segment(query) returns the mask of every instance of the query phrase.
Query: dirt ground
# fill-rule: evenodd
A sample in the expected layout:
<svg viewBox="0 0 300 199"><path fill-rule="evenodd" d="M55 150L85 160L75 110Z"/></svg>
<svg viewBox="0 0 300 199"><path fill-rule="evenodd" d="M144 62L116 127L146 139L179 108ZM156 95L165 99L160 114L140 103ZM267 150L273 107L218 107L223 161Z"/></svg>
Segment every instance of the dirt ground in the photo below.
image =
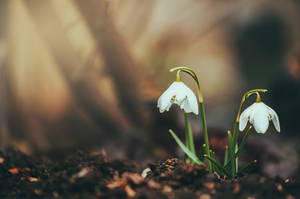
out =
<svg viewBox="0 0 300 199"><path fill-rule="evenodd" d="M300 198L300 182L292 178L285 179L277 178L273 179L265 176L257 169L247 176L241 176L234 180L228 180L220 179L217 175L207 172L206 168L196 165L187 165L176 158L171 158L147 165L149 167L143 167L133 161L125 160L109 160L103 152L93 153L78 151L62 160L53 160L49 158L42 157L30 157L20 152L10 149L0 153L0 199L25 198L70 198L74 199L79 198L91 199L98 198L114 198L165 199L170 198L174 199L185 198L193 199L228 198L245 198L249 199L260 198L280 199L278 198L293 199Z"/></svg>

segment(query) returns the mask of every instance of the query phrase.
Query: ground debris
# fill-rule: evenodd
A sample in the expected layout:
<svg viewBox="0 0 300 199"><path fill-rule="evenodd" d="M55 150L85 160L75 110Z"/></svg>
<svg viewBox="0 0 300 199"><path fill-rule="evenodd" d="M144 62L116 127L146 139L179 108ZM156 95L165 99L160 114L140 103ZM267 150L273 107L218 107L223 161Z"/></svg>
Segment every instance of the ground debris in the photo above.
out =
<svg viewBox="0 0 300 199"><path fill-rule="evenodd" d="M147 169L138 166L135 162L127 160L108 160L104 156L103 152L95 153L91 153L80 151L74 153L60 161L49 159L40 159L36 157L30 157L15 151L10 151L3 153L0 152L1 156L4 160L0 165L0 199L20 198L24 199L39 198L55 198L59 199L68 198L72 198L76 199L83 198L88 199L103 198L114 199L118 198L175 199L185 198L194 199L215 199L232 198L243 199L266 198L279 199L283 198L288 199L293 199L300 198L300 183L294 178L283 179L279 178L270 178L259 172L240 177L234 180L221 179L212 173L208 173L207 168L198 165L186 164L182 161L175 158L171 158L149 165ZM147 174L142 177L143 170Z"/></svg>

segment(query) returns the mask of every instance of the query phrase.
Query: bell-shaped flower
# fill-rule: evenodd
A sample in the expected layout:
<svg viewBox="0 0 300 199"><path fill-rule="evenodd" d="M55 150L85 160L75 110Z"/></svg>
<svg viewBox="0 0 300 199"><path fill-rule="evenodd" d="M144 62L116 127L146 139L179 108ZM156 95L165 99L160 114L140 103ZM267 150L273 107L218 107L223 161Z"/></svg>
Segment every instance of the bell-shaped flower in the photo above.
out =
<svg viewBox="0 0 300 199"><path fill-rule="evenodd" d="M183 82L179 81L174 81L169 87L163 94L159 97L157 106L159 109L161 113L165 111L169 111L169 110L172 105L172 104L176 104L187 113L193 112L193 113L197 115L198 113L198 106L197 99L193 91L184 84Z"/></svg>
<svg viewBox="0 0 300 199"><path fill-rule="evenodd" d="M267 130L269 125L269 121L273 120L272 121L276 130L280 133L280 127L278 115L276 113L273 109L266 105L262 102L256 102L250 106L245 110L243 112L240 117L239 126L239 130L242 131L244 130L248 122L249 121L254 127L257 133L262 133L264 134Z"/></svg>

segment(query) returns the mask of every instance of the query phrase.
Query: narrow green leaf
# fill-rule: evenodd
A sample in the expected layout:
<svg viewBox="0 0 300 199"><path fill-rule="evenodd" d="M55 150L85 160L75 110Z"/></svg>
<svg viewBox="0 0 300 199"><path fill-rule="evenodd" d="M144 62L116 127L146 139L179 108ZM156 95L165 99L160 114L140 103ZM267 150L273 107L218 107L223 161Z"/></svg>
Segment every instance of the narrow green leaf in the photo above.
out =
<svg viewBox="0 0 300 199"><path fill-rule="evenodd" d="M224 165L223 163L224 167L227 165L228 159L228 146L226 146L225 148L224 161Z"/></svg>
<svg viewBox="0 0 300 199"><path fill-rule="evenodd" d="M224 172L222 173L228 175L226 176L231 176L231 174L222 166L220 166L222 165L218 163L217 160L213 159L214 158L207 156L205 153L204 157L206 158L213 164L222 172Z"/></svg>
<svg viewBox="0 0 300 199"><path fill-rule="evenodd" d="M170 128L169 131L172 136L175 140L176 142L179 146L184 152L186 154L196 163L200 165L204 165L204 163L198 159L198 157L189 150L177 136Z"/></svg>
<svg viewBox="0 0 300 199"><path fill-rule="evenodd" d="M233 139L232 137L234 146L233 149L234 147L234 153L236 153L237 152L239 147L238 145L238 141L239 127L239 121L237 121L234 126ZM235 156L235 173L239 172L238 171L238 158L239 157ZM242 105L243 107L243 104Z"/></svg>
<svg viewBox="0 0 300 199"><path fill-rule="evenodd" d="M257 160L254 160L254 161L246 165L240 169L240 172L246 174L244 173L248 173L254 170L257 165Z"/></svg>
<svg viewBox="0 0 300 199"><path fill-rule="evenodd" d="M242 150L244 146L249 135L249 133L252 128L252 127L251 125L245 133L243 137L239 148L238 151L237 151L235 156L238 157L239 154Z"/></svg>
<svg viewBox="0 0 300 199"><path fill-rule="evenodd" d="M229 160L225 166L224 167L224 168L232 170L231 169L231 160Z"/></svg>
<svg viewBox="0 0 300 199"><path fill-rule="evenodd" d="M236 159L238 157L244 146L246 142L247 138L249 135L249 133L252 128L252 126L250 126L247 131L246 131L244 136L242 140L239 148L235 155ZM228 161L227 161L224 167L228 169L230 164L231 164L231 160L230 160ZM226 152L225 150L225 154L226 156Z"/></svg>
<svg viewBox="0 0 300 199"><path fill-rule="evenodd" d="M213 172L217 172L219 175L224 176L224 172L223 171L218 168L220 167L215 166L217 165L212 164L212 170ZM216 155L214 151L210 150L211 151L211 155L212 159L216 161L217 162L218 162L216 158ZM220 164L219 162L220 166L223 166Z"/></svg>
<svg viewBox="0 0 300 199"><path fill-rule="evenodd" d="M188 113L184 113L185 120L186 134L186 144L188 148L192 153L196 155L194 143L192 131L191 125L189 120ZM192 163L194 162L190 157L190 162Z"/></svg>

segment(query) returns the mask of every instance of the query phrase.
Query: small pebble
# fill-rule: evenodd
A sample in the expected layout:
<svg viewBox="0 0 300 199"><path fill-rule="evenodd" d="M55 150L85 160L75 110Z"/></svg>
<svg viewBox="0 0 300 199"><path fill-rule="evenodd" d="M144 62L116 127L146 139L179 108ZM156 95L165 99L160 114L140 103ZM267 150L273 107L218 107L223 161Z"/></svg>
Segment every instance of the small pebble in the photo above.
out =
<svg viewBox="0 0 300 199"><path fill-rule="evenodd" d="M58 192L54 191L53 193L53 197L56 198L60 197L59 196Z"/></svg>
<svg viewBox="0 0 300 199"><path fill-rule="evenodd" d="M166 185L162 188L162 192L167 193L171 193L173 191L171 187L167 185Z"/></svg>
<svg viewBox="0 0 300 199"><path fill-rule="evenodd" d="M42 195L42 190L38 189L34 189L34 193L37 195Z"/></svg>
<svg viewBox="0 0 300 199"><path fill-rule="evenodd" d="M235 194L239 193L240 189L240 185L239 184L235 184L233 191L233 194Z"/></svg>
<svg viewBox="0 0 300 199"><path fill-rule="evenodd" d="M151 169L149 168L145 168L147 169L144 169L141 175L144 179L145 178L147 177L150 172L151 174Z"/></svg>
<svg viewBox="0 0 300 199"><path fill-rule="evenodd" d="M281 184L277 184L276 187L278 191L282 191L283 190L283 186Z"/></svg>
<svg viewBox="0 0 300 199"><path fill-rule="evenodd" d="M35 182L39 181L39 179L34 177L28 177L28 180L31 182Z"/></svg>
<svg viewBox="0 0 300 199"><path fill-rule="evenodd" d="M87 175L90 171L90 169L88 168L83 168L83 170L82 168L78 174L77 172L77 177L80 178L81 178Z"/></svg>
<svg viewBox="0 0 300 199"><path fill-rule="evenodd" d="M211 196L208 194L204 194L200 195L199 199L211 199Z"/></svg>
<svg viewBox="0 0 300 199"><path fill-rule="evenodd" d="M295 197L291 195L287 195L285 199L295 199Z"/></svg>
<svg viewBox="0 0 300 199"><path fill-rule="evenodd" d="M261 177L259 180L259 183L264 183L266 179L265 177Z"/></svg>
<svg viewBox="0 0 300 199"><path fill-rule="evenodd" d="M208 182L204 183L204 186L209 189L211 190L214 189L215 185L213 182Z"/></svg>

